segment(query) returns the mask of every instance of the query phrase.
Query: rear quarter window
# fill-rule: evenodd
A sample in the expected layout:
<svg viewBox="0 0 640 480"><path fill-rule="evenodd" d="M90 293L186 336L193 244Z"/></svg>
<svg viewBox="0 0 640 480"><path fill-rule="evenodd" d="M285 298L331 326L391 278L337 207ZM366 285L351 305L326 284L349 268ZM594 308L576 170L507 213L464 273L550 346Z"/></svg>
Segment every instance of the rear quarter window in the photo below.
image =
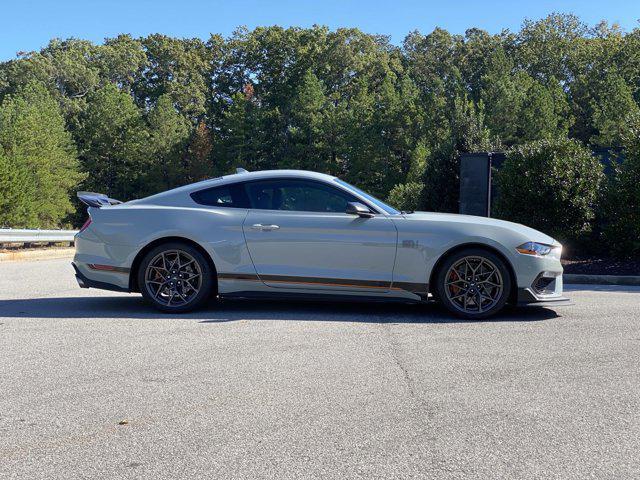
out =
<svg viewBox="0 0 640 480"><path fill-rule="evenodd" d="M201 190L191 193L192 199L199 204L213 207L232 208L249 208L249 203L243 185L239 184L230 184Z"/></svg>

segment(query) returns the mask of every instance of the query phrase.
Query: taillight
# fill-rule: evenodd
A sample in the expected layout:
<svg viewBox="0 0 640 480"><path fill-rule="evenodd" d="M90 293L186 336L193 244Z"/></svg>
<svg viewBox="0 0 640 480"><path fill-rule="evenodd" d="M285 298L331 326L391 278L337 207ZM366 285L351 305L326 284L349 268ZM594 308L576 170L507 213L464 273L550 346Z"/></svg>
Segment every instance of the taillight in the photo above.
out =
<svg viewBox="0 0 640 480"><path fill-rule="evenodd" d="M91 217L89 217L85 222L81 228L78 233L82 233L84 231L88 228L92 221Z"/></svg>

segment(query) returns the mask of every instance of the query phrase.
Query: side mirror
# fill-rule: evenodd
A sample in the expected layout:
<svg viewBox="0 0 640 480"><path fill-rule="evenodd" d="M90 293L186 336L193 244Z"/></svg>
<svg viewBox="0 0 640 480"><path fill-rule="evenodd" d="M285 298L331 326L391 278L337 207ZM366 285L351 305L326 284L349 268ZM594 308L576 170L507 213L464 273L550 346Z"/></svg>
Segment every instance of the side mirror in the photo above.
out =
<svg viewBox="0 0 640 480"><path fill-rule="evenodd" d="M346 213L348 214L357 215L363 218L370 218L374 216L374 215L366 206L359 202L350 202L347 204Z"/></svg>

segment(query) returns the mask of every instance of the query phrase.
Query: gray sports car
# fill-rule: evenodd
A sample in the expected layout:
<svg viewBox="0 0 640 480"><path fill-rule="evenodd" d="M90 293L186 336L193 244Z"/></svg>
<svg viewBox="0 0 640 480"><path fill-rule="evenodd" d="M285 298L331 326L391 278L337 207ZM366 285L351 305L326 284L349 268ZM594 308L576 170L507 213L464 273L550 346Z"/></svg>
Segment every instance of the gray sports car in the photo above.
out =
<svg viewBox="0 0 640 480"><path fill-rule="evenodd" d="M89 218L75 238L76 254L73 263L80 286L141 293L150 304L166 312L185 312L201 306L212 297L257 297L354 298L413 302L440 301L451 313L470 319L488 318L509 303L554 306L568 303L562 295L561 245L555 239L525 226L491 218L423 212L401 212L338 178L313 172L289 170L249 172L240 169L237 174L207 180L134 201L122 203L97 193L79 192L78 197L88 205Z"/></svg>

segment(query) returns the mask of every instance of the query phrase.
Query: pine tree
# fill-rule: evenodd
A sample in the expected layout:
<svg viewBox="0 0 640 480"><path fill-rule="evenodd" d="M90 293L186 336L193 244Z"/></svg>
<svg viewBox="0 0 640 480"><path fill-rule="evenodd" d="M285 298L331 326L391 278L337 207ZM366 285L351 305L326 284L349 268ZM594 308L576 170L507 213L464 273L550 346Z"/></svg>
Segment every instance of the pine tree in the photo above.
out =
<svg viewBox="0 0 640 480"><path fill-rule="evenodd" d="M142 116L129 94L119 91L115 85L108 84L89 96L87 109L80 118L80 126L77 137L81 153L80 157L83 167L89 174L82 188L98 191L123 201L141 197L149 193L144 181L151 162L148 136Z"/></svg>
<svg viewBox="0 0 640 480"><path fill-rule="evenodd" d="M572 122L569 112L569 105L564 92L557 81L552 76L545 85L531 77L526 71L516 71L513 61L507 57L504 49L498 49L489 62L489 72L482 77L483 88L480 96L485 107L487 126L493 135L499 138L506 146L546 138L555 138L567 135L568 129Z"/></svg>
<svg viewBox="0 0 640 480"><path fill-rule="evenodd" d="M328 153L324 135L325 113L327 99L325 97L323 84L311 71L307 71L292 101L291 123L288 128L289 140L288 156L283 163L289 167L324 172L328 172Z"/></svg>
<svg viewBox="0 0 640 480"><path fill-rule="evenodd" d="M239 167L250 169L259 168L257 150L257 146L262 138L257 109L251 96L246 91L237 93L232 96L231 103L222 118L220 132L217 138L218 142L215 148L215 158L216 174L227 174Z"/></svg>
<svg viewBox="0 0 640 480"><path fill-rule="evenodd" d="M168 95L162 95L148 117L150 138L148 179L146 187L151 191L163 191L177 186L186 183L183 161L190 132L190 126L187 120L178 113Z"/></svg>
<svg viewBox="0 0 640 480"><path fill-rule="evenodd" d="M26 167L17 163L15 158L5 155L1 146L0 148L0 228L6 227L21 228L37 228L39 224L37 214L38 201L32 177Z"/></svg>
<svg viewBox="0 0 640 480"><path fill-rule="evenodd" d="M64 217L73 210L70 200L70 192L84 176L80 174L75 148L70 135L65 129L65 123L58 104L43 85L36 82L30 82L15 94L6 96L0 108L0 150L4 151L3 169L8 178L15 178L16 185L9 188L7 180L3 181L3 202L18 202L13 209L12 222L42 228L58 226ZM17 193L22 189L26 193Z"/></svg>
<svg viewBox="0 0 640 480"><path fill-rule="evenodd" d="M200 181L209 178L213 175L214 168L211 159L211 155L213 148L210 130L202 120L193 131L190 140L187 154L185 158L184 169L187 181L192 182Z"/></svg>
<svg viewBox="0 0 640 480"><path fill-rule="evenodd" d="M375 98L368 90L366 82L362 78L354 88L354 94L345 109L341 120L344 138L344 146L343 163L344 175L349 182L374 194L380 194L383 171L380 167L379 156L375 146L378 138L374 133L374 124L373 117L375 109Z"/></svg>

